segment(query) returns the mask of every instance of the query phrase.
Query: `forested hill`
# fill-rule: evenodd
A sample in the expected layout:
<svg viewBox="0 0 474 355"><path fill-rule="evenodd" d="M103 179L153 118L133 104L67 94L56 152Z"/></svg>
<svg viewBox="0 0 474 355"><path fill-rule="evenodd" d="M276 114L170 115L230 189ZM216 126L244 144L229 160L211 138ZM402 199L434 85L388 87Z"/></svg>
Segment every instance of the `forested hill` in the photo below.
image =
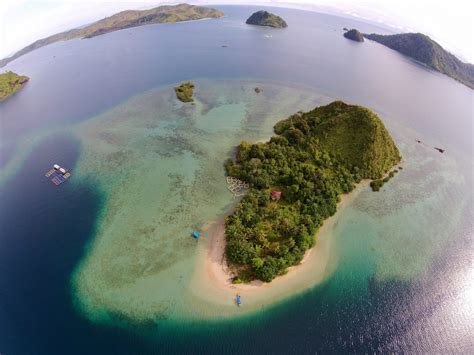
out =
<svg viewBox="0 0 474 355"><path fill-rule="evenodd" d="M28 82L29 78L26 76L22 76L10 71L5 73L0 74L0 102L12 95L19 90Z"/></svg>
<svg viewBox="0 0 474 355"><path fill-rule="evenodd" d="M455 56L445 50L436 42L426 35L419 33L405 33L403 34L388 35L370 34L363 34L366 38L380 43L420 62L435 70L447 75L464 84L474 90L474 65L469 63L464 63Z"/></svg>
<svg viewBox="0 0 474 355"><path fill-rule="evenodd" d="M226 164L227 173L251 184L251 189L239 204L233 214L226 219L226 253L230 266L237 275L234 282L246 282L256 278L267 282L284 273L289 266L300 263L306 250L314 245L316 232L326 218L334 214L341 194L350 192L362 178L379 178L390 169L401 159L400 154L388 132L377 115L368 109L337 101L305 113L298 113L276 124L275 134L269 142L257 144L240 143L235 161L229 160ZM281 196L271 200L271 192L281 192Z"/></svg>
<svg viewBox="0 0 474 355"><path fill-rule="evenodd" d="M177 22L202 19L207 18L218 18L224 15L222 12L212 8L185 4L170 6L161 6L147 10L129 10L120 12L109 17L105 18L83 28L71 30L59 33L37 41L19 51L11 57L0 60L0 67L4 66L11 61L34 50L52 43L77 38L89 38L118 30L150 24Z"/></svg>
<svg viewBox="0 0 474 355"><path fill-rule="evenodd" d="M246 20L246 24L271 27L278 28L285 28L289 25L279 16L273 14L263 10L254 13Z"/></svg>

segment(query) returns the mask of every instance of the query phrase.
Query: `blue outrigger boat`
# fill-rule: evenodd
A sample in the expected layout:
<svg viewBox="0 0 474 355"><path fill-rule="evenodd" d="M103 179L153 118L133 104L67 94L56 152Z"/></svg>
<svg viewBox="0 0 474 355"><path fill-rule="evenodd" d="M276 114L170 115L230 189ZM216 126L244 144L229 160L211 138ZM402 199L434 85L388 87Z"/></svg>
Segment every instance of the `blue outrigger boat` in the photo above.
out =
<svg viewBox="0 0 474 355"><path fill-rule="evenodd" d="M200 238L201 231L201 227L199 223L196 223L192 228L192 232L191 234L193 238L198 239Z"/></svg>
<svg viewBox="0 0 474 355"><path fill-rule="evenodd" d="M239 306L241 305L241 296L238 294L237 293L235 300L235 301L238 307Z"/></svg>

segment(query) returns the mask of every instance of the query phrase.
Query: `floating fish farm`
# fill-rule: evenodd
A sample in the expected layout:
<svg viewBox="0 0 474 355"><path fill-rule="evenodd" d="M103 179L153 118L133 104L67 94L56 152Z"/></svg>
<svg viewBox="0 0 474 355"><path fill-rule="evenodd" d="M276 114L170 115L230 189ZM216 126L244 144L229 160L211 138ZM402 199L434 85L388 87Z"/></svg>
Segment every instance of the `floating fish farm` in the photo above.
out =
<svg viewBox="0 0 474 355"><path fill-rule="evenodd" d="M54 164L52 169L46 172L45 176L51 180L53 184L57 186L65 182L71 175L69 171L57 164Z"/></svg>

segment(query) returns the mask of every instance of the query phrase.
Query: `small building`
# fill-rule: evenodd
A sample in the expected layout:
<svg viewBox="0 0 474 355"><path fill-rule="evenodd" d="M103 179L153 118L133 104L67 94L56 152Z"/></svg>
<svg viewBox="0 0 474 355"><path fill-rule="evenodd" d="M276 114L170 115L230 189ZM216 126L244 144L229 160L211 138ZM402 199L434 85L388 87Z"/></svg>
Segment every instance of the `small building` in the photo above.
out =
<svg viewBox="0 0 474 355"><path fill-rule="evenodd" d="M59 170L63 175L66 174L67 171L63 168L59 168Z"/></svg>
<svg viewBox="0 0 474 355"><path fill-rule="evenodd" d="M280 191L273 190L275 191L272 191L270 195L272 200L278 200L281 198L282 192Z"/></svg>
<svg viewBox="0 0 474 355"><path fill-rule="evenodd" d="M60 168L60 166L58 164L54 164L53 167L55 170L59 170Z"/></svg>
<svg viewBox="0 0 474 355"><path fill-rule="evenodd" d="M192 234L194 238L198 239L200 235L201 234L197 231L193 231L193 234Z"/></svg>

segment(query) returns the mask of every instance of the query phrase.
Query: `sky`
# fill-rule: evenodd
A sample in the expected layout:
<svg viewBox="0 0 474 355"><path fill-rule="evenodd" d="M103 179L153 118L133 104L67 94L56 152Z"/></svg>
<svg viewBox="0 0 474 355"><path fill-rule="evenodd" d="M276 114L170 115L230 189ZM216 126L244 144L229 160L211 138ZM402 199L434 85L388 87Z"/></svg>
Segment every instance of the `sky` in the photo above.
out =
<svg viewBox="0 0 474 355"><path fill-rule="evenodd" d="M464 60L474 63L474 1L470 0L336 0L262 0L252 2L248 0L196 0L188 2L194 4L244 4L293 7L357 18L385 24L395 28L400 32L421 32L430 36L444 47ZM144 9L166 3L158 0L117 0L113 1L95 0L0 0L0 58L8 56L38 39L46 37L55 33L90 23L125 9Z"/></svg>

